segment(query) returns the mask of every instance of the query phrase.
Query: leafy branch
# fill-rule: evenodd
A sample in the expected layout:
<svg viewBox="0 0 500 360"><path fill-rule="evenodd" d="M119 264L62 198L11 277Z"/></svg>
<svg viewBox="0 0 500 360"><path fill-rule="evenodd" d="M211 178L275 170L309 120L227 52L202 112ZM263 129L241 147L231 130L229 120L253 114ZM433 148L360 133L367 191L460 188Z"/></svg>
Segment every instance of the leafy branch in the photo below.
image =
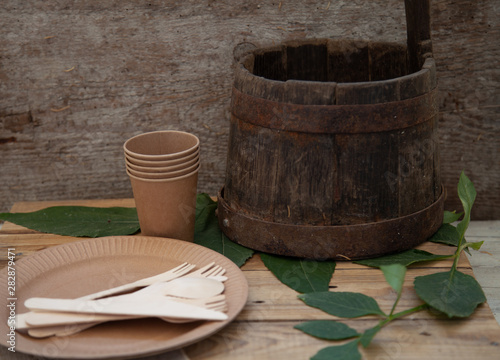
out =
<svg viewBox="0 0 500 360"><path fill-rule="evenodd" d="M453 255L441 256L418 250L412 250L375 259L359 261L357 263L381 268L386 280L395 292L397 296L389 314L384 313L373 298L360 293L342 292L314 292L297 296L309 306L318 308L331 315L343 318L353 318L371 315L379 318L377 325L360 333L345 324L332 320L307 321L294 327L310 335L327 340L337 340L354 339L349 342L324 348L313 356L312 360L333 359L343 359L354 360L361 359L359 345L367 347L378 332L390 322L413 313L426 309L433 308L451 317L469 317L478 305L486 301L485 295L474 277L460 272L457 268L462 251L466 251L470 248L478 250L483 242L466 242L465 236L470 220L471 209L476 197L476 192L472 183L462 171L458 186L458 193L464 209L464 213L445 212L443 225L430 240L458 247ZM448 257L453 257L453 265L449 271L416 277L413 283L417 294L424 303L410 309L395 313L396 307L401 297L407 266L416 262L442 259ZM451 224L463 217L456 227Z"/></svg>
<svg viewBox="0 0 500 360"><path fill-rule="evenodd" d="M395 313L396 306L401 298L406 271L406 266L396 263L391 265L384 265L380 267L384 274L386 280L394 290L397 296L389 314L383 312L374 298L361 293L345 292L318 292L299 295L300 299L310 306L316 307L329 314L342 318L355 318L370 315L378 316L379 321L376 325L360 333L345 324L332 320L325 320L309 321L296 325L295 328L315 337L327 340L343 340L351 338L354 340L344 344L326 347L313 356L312 360L331 359L362 359L359 350L359 346L368 347L375 336L384 326L395 320L426 308L426 303L410 309Z"/></svg>
<svg viewBox="0 0 500 360"><path fill-rule="evenodd" d="M415 278L414 283L415 289L419 297L430 306L444 313L449 317L466 317L470 316L478 305L486 301L486 298L480 286L473 276L468 275L461 272L457 269L459 260L462 252L470 247L475 250L479 250L483 242L467 242L465 239L465 234L470 223L470 218L472 207L476 197L476 191L472 183L462 171L458 186L458 194L464 210L463 218L456 227L446 223L450 236L451 242L456 244L457 248L454 255L453 265L449 271L419 277ZM456 228L453 232L451 228Z"/></svg>

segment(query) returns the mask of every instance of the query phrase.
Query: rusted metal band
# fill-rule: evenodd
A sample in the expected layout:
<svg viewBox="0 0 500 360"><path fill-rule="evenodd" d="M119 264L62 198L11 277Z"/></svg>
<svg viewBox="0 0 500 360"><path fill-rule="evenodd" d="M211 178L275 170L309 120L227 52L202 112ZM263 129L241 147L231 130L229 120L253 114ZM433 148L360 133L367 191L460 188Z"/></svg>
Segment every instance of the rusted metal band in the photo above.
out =
<svg viewBox="0 0 500 360"><path fill-rule="evenodd" d="M349 134L360 133L382 132L392 130L402 129L428 121L438 114L437 88L423 95L405 100L373 104L341 105L302 105L273 101L246 94L233 87L232 100L232 114L237 118L245 122L259 126L278 130L308 133L345 133Z"/></svg>
<svg viewBox="0 0 500 360"><path fill-rule="evenodd" d="M431 205L415 213L405 216L373 223L339 226L312 226L274 223L254 218L232 209L224 199L222 189L218 195L218 216L221 229L232 241L255 250L286 256L291 256L319 260L333 259L338 260L370 258L410 249L424 242L434 234L442 224L445 194L443 189L439 198Z"/></svg>

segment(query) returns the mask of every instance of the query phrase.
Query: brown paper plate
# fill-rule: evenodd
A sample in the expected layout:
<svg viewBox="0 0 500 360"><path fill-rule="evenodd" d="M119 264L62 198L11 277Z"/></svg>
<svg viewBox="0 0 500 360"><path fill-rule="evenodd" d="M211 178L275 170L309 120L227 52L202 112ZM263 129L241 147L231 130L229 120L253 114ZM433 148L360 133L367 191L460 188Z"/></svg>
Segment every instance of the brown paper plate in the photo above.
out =
<svg viewBox="0 0 500 360"><path fill-rule="evenodd" d="M183 324L173 324L154 318L128 320L104 323L71 336L36 339L24 334L16 333L15 351L51 358L78 359L130 358L155 354L180 348L199 341L215 333L231 322L244 307L248 296L248 284L242 272L231 260L216 252L196 244L172 239L138 236L122 236L84 240L48 248L15 262L16 280L15 296L16 314L28 311L23 304L27 298L35 296L65 298L74 298L129 282L165 271L184 262L195 264L199 267L215 262L225 268L228 279L225 283L225 293L228 305L228 319L224 321L201 321ZM2 300L8 304L10 297L7 284L8 269L4 268L0 274L0 295ZM10 330L7 324L10 309L4 304L1 308L0 333L6 337ZM3 340L2 345L9 347Z"/></svg>

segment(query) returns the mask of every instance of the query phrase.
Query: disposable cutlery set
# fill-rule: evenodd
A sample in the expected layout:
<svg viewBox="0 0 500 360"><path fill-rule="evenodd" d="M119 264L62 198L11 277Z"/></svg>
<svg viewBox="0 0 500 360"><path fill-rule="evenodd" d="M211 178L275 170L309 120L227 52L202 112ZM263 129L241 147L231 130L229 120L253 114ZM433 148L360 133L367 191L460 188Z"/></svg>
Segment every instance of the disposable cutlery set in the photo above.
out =
<svg viewBox="0 0 500 360"><path fill-rule="evenodd" d="M203 320L226 320L227 316L224 312L227 308L224 292L225 270L213 262L193 272L195 265L185 263L177 267L163 273L113 288L91 294L75 299L63 299L34 297L26 300L25 305L30 311L16 316L16 330L27 331L30 336L37 337L60 336L71 335L103 322L149 317L157 317L167 322L176 323Z"/></svg>

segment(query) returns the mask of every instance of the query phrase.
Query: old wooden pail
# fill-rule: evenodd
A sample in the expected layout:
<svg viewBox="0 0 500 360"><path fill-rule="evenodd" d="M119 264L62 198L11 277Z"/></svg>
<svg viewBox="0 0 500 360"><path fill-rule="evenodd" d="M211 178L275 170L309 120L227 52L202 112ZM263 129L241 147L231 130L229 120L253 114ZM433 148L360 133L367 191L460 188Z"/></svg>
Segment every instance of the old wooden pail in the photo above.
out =
<svg viewBox="0 0 500 360"><path fill-rule="evenodd" d="M418 51L418 59L412 63L407 45L398 44L320 39L310 41L286 43L276 47L255 50L240 61L236 70L232 99L229 142L225 184L218 197L218 215L221 228L230 239L247 247L269 253L313 259L362 259L409 249L428 239L442 225L443 193L440 177L437 127L438 121L435 64L431 54Z"/></svg>

